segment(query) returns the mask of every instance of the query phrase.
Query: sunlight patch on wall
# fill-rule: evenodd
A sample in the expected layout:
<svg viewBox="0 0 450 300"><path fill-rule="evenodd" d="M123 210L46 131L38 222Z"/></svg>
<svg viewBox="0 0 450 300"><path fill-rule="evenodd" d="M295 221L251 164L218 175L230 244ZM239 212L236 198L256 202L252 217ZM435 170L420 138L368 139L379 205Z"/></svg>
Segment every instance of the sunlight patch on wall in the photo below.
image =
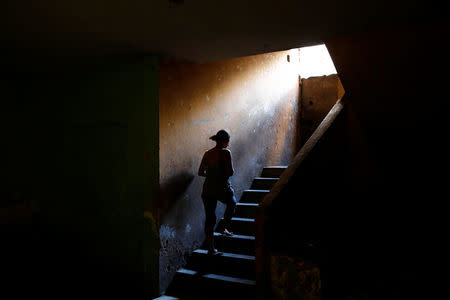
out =
<svg viewBox="0 0 450 300"><path fill-rule="evenodd" d="M303 47L299 49L300 54L299 61L299 66L300 74L301 78L306 78L316 76L320 76L333 74L337 74L335 67L327 49L325 45L324 44L320 45L307 47Z"/></svg>

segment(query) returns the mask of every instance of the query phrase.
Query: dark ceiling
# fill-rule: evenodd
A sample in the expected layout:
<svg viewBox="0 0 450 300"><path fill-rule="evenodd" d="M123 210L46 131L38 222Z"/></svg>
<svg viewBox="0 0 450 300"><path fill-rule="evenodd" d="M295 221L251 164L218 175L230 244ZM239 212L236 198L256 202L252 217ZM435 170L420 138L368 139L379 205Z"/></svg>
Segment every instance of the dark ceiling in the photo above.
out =
<svg viewBox="0 0 450 300"><path fill-rule="evenodd" d="M0 11L2 23L0 37L3 59L14 57L19 61L26 61L28 57L51 57L139 55L154 53L194 62L204 62L294 48L319 43L326 37L387 26L402 26L414 23L419 23L442 18L444 10L427 1L409 1L381 0L377 1L327 0L303 1L283 0L273 1L265 0L255 1L230 0L226 1L204 0L184 0L177 4L168 0L153 1L147 0L67 0L63 1L47 0L7 0Z"/></svg>

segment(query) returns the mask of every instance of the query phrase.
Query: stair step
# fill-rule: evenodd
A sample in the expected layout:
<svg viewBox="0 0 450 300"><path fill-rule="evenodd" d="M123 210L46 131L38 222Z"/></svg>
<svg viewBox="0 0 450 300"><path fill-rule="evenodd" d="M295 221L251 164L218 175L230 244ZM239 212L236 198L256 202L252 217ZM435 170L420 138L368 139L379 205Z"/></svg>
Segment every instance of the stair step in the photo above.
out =
<svg viewBox="0 0 450 300"><path fill-rule="evenodd" d="M164 295L161 296L157 298L152 299L154 300L181 300L180 298L176 297L175 297Z"/></svg>
<svg viewBox="0 0 450 300"><path fill-rule="evenodd" d="M254 235L255 233L255 219L251 218L247 218L233 217L231 220L231 231L234 233L244 235Z"/></svg>
<svg viewBox="0 0 450 300"><path fill-rule="evenodd" d="M198 271L186 269L183 268L179 270L176 273L185 275L189 277L193 276L198 277L198 276L204 278L209 279L216 280L219 282L235 284L247 286L255 286L257 281L253 280L236 277L221 275L216 274L212 273L203 273Z"/></svg>
<svg viewBox="0 0 450 300"><path fill-rule="evenodd" d="M253 299L256 291L256 281L248 279L237 277L221 275L213 273L206 273L185 268L178 270L168 290L168 294L176 296L181 295L187 295L191 296L196 295L200 297L209 295L211 299L223 299L240 297L238 299Z"/></svg>
<svg viewBox="0 0 450 300"><path fill-rule="evenodd" d="M263 190L251 189L247 189L249 190L244 190L240 200L240 203L257 203L261 202L264 197L271 191L269 190Z"/></svg>
<svg viewBox="0 0 450 300"><path fill-rule="evenodd" d="M230 252L240 254L251 255L255 255L255 236L247 235L241 235L235 234L230 237L225 236L219 233L215 232L214 234L215 246L219 251L226 252Z"/></svg>
<svg viewBox="0 0 450 300"><path fill-rule="evenodd" d="M208 272L218 274L230 276L235 276L250 279L255 279L255 256L249 255L222 252L221 255L216 255L212 256L208 255L206 249L197 249L192 254L188 261L186 268L204 272Z"/></svg>
<svg viewBox="0 0 450 300"><path fill-rule="evenodd" d="M275 178L269 177L271 178L265 177L255 177L251 185L251 189L262 190L270 190L275 184L279 179L280 178Z"/></svg>
<svg viewBox="0 0 450 300"><path fill-rule="evenodd" d="M258 203L244 203L238 202L237 205L236 209L235 214L236 217L253 218L255 218L258 205Z"/></svg>
<svg viewBox="0 0 450 300"><path fill-rule="evenodd" d="M288 166L266 166L268 167L264 167L261 174L261 177L266 177L279 178L283 172L287 167Z"/></svg>
<svg viewBox="0 0 450 300"><path fill-rule="evenodd" d="M228 258L234 260L238 260L253 261L254 263L255 257L256 256L249 255L239 254L224 252L223 251L221 255L212 256L210 257L219 258ZM203 249L196 249L198 250L194 250L193 254L198 254L196 255L202 256L207 255L207 250Z"/></svg>

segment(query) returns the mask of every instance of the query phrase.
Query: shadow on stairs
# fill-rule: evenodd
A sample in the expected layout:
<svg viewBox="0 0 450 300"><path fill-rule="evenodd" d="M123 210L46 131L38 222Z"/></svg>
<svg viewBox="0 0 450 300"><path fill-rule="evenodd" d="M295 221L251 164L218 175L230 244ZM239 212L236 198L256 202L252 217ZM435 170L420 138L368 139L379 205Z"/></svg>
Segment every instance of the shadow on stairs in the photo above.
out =
<svg viewBox="0 0 450 300"><path fill-rule="evenodd" d="M260 176L253 179L250 189L244 191L237 205L235 215L232 219L231 229L235 234L230 237L214 232L215 245L222 255L209 256L204 246L194 251L188 260L186 266L177 272L165 295L155 299L162 300L172 300L179 299L183 300L198 299L256 299L255 262L255 219L257 206L278 180L281 174L287 166L272 166L263 168Z"/></svg>

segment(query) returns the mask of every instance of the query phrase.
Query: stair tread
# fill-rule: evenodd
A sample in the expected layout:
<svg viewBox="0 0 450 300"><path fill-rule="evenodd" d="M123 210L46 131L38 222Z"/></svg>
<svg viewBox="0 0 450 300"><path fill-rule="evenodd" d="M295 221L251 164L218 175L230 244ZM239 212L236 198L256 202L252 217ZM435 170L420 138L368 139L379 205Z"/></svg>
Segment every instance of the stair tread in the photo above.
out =
<svg viewBox="0 0 450 300"><path fill-rule="evenodd" d="M237 206L245 206L254 207L258 207L259 205L258 203L244 202L239 202L238 201Z"/></svg>
<svg viewBox="0 0 450 300"><path fill-rule="evenodd" d="M263 168L287 168L287 166L266 166Z"/></svg>
<svg viewBox="0 0 450 300"><path fill-rule="evenodd" d="M234 221L249 222L255 222L255 219L253 218L248 218L236 217L232 217L232 219L230 220Z"/></svg>
<svg viewBox="0 0 450 300"><path fill-rule="evenodd" d="M186 269L182 268L177 271L177 273L181 273L186 275L195 276L200 276L204 278L212 279L222 281L236 283L252 286L256 285L256 281L254 280L246 279L242 278L223 275L216 274L212 273L203 273L193 270Z"/></svg>
<svg viewBox="0 0 450 300"><path fill-rule="evenodd" d="M153 299L154 300L180 300L180 298L170 296L164 295L161 296Z"/></svg>
<svg viewBox="0 0 450 300"><path fill-rule="evenodd" d="M259 189L247 189L243 191L246 192L262 192L266 193L270 192L270 190L264 189L263 190Z"/></svg>
<svg viewBox="0 0 450 300"><path fill-rule="evenodd" d="M254 180L278 180L281 178L277 177L264 177L258 176L260 177L254 177Z"/></svg>
<svg viewBox="0 0 450 300"><path fill-rule="evenodd" d="M287 166L266 166L268 167L264 167L260 175L262 177L280 177L284 172L287 168Z"/></svg>
<svg viewBox="0 0 450 300"><path fill-rule="evenodd" d="M239 259L243 259L253 261L255 260L255 256L240 254L226 252L222 252L221 250L221 254L220 257L232 258ZM194 252L203 255L207 255L207 251L208 252L206 249L197 249L192 252Z"/></svg>
<svg viewBox="0 0 450 300"><path fill-rule="evenodd" d="M236 239L253 240L255 240L255 236L243 235L233 234L233 236L225 236L217 232L214 232L214 236L217 237L221 237L221 236L232 239Z"/></svg>

